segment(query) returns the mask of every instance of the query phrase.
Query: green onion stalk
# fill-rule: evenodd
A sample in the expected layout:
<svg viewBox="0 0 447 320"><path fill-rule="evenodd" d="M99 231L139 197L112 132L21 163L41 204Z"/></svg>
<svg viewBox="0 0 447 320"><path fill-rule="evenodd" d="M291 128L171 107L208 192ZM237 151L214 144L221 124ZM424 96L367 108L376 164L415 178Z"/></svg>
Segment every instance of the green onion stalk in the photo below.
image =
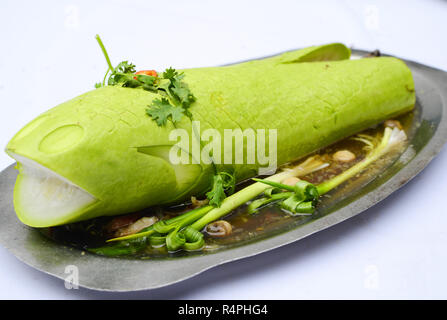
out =
<svg viewBox="0 0 447 320"><path fill-rule="evenodd" d="M113 71L114 68L113 67L110 60L109 56L101 39L98 34L97 36L96 34L95 38L97 41L103 53L107 63L108 68L105 75L103 80L102 83L96 85L97 87L104 86L105 86L106 78L110 71Z"/></svg>
<svg viewBox="0 0 447 320"><path fill-rule="evenodd" d="M263 206L273 202L279 202L280 207L292 215L312 214L320 196L328 192L361 172L368 166L386 154L407 139L404 131L398 129L385 128L383 136L377 146L369 151L365 158L337 176L316 186L306 181L300 180L293 186L285 185L280 182L291 177L303 176L328 166L316 157L311 157L299 165L282 171L265 179L254 179L254 183L224 199L219 207L208 205L194 209L179 216L166 220L160 221L135 234L108 240L109 244L104 247L90 250L97 253L108 255L116 255L133 253L150 244L155 247L166 245L168 251L172 252L180 250L193 251L202 249L204 245L203 235L202 231L206 225L223 217L239 206L251 201L248 207L248 212L253 213ZM264 197L254 199L263 193Z"/></svg>
<svg viewBox="0 0 447 320"><path fill-rule="evenodd" d="M165 246L169 252L174 252L182 249L189 251L193 251L202 249L204 245L203 235L201 231L208 222L203 225L203 221L207 221L211 222L225 215L246 202L251 200L270 187L262 182L257 182L239 191L224 199L219 207L208 205L194 209L176 217L166 220L162 220L146 228L135 234L111 239L107 240L108 244L102 247L89 249L89 251L100 254L113 256L118 255L132 254L137 252L149 244L155 247ZM292 168L287 168L277 174L271 176L264 180L275 182L279 182L291 177L303 176L312 172L322 169L328 165L315 157L310 157L300 164Z"/></svg>

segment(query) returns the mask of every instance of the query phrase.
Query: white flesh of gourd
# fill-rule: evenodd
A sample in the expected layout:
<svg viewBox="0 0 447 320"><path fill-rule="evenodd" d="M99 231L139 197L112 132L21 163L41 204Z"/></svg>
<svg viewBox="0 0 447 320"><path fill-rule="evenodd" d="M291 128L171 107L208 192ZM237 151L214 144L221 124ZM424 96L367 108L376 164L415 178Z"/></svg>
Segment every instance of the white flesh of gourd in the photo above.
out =
<svg viewBox="0 0 447 320"><path fill-rule="evenodd" d="M20 206L26 215L45 218L45 220L52 217L57 218L68 216L77 211L97 201L92 195L58 174L34 161L30 159L16 154L12 154L13 158L19 162L21 167L20 173L22 176L22 180L17 195L20 200Z"/></svg>

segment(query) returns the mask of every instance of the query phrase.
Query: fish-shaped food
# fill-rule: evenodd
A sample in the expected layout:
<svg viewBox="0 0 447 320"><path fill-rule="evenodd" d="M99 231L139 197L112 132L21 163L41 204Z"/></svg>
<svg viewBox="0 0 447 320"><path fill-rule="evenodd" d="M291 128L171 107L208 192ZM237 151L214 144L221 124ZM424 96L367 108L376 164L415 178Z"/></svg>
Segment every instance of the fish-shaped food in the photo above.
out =
<svg viewBox="0 0 447 320"><path fill-rule="evenodd" d="M17 215L22 222L33 227L48 227L108 215L117 215L157 205L178 203L209 191L215 170L234 172L237 181L256 176L261 168L267 166L257 159L252 163L226 164L216 158L212 164L199 161L190 150L181 150L191 161L187 164L173 164L169 159L169 153L175 143L170 135L174 129L184 129L192 140L208 129L215 129L224 136L224 130L265 130L268 143L268 132L276 131L276 166L284 164L383 121L411 110L415 103L414 83L409 68L400 59L389 57L350 59L350 50L341 44L330 44L289 52L268 58L226 66L189 69L182 70L184 78L195 98L189 109L193 118L184 117L174 125L169 121L161 127L146 112L147 106L161 95L146 90L116 86L105 86L88 92L61 104L40 115L17 133L7 145L6 152L17 161L19 173L14 192L14 204Z"/></svg>

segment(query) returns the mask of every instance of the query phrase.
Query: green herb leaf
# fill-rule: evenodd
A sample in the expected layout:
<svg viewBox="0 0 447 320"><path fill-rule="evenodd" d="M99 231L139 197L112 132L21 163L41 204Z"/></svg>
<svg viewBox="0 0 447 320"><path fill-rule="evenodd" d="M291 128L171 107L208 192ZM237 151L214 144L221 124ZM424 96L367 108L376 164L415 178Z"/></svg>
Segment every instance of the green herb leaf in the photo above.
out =
<svg viewBox="0 0 447 320"><path fill-rule="evenodd" d="M218 172L213 178L213 185L211 191L207 192L206 195L209 200L209 204L215 207L220 207L221 203L225 199L227 195L231 195L234 191L235 187L235 176L226 172Z"/></svg>
<svg viewBox="0 0 447 320"><path fill-rule="evenodd" d="M137 80L147 85L154 85L155 79L156 81L156 77L147 75L136 75Z"/></svg>
<svg viewBox="0 0 447 320"><path fill-rule="evenodd" d="M175 103L177 105L179 105L186 109L196 100L194 96L190 90L187 84L183 81L184 75L183 73L179 73L174 69L170 66L163 74L163 79L169 81L162 81L159 86Z"/></svg>
<svg viewBox="0 0 447 320"><path fill-rule="evenodd" d="M134 64L128 61L123 61L113 68L106 50L98 34L96 38L106 59L108 66L103 82L95 84L95 88L99 88L107 84L112 86L119 85L123 87L134 88L140 88L164 95L162 99L156 99L147 111L147 114L153 118L159 126L164 126L169 119L173 124L180 121L184 114L192 120L192 114L188 109L196 99L185 82L183 82L184 74L171 67L167 69L163 72L162 77L157 77L141 74L135 75L136 68Z"/></svg>
<svg viewBox="0 0 447 320"><path fill-rule="evenodd" d="M135 73L136 71L135 67L137 67L134 64L130 63L127 61L122 61L115 67L114 72L119 73Z"/></svg>
<svg viewBox="0 0 447 320"><path fill-rule="evenodd" d="M174 82L174 86L171 90L176 96L184 108L188 108L195 100L194 96L189 89L186 83L182 82L176 81Z"/></svg>
<svg viewBox="0 0 447 320"><path fill-rule="evenodd" d="M172 106L167 98L157 99L153 100L153 105L149 107L146 111L148 115L152 117L152 118L160 127L166 124L169 119L173 124L174 124L180 121L183 115L184 110L180 107L176 106Z"/></svg>
<svg viewBox="0 0 447 320"><path fill-rule="evenodd" d="M173 68L171 67L167 69L163 72L163 78L166 79L173 81L177 76L178 79L179 75L179 73Z"/></svg>
<svg viewBox="0 0 447 320"><path fill-rule="evenodd" d="M163 73L162 78L157 81L158 90L164 93L170 100L166 98L162 98L162 100L157 99L153 102L153 106L147 111L148 115L152 117L160 127L166 124L169 119L174 124L179 121L180 121L183 115L192 118L192 114L187 110L189 107L196 99L189 89L186 83L182 82L184 75L178 73L174 68L168 68ZM151 85L155 84L155 78L153 79L137 79L139 80L148 81L144 84Z"/></svg>

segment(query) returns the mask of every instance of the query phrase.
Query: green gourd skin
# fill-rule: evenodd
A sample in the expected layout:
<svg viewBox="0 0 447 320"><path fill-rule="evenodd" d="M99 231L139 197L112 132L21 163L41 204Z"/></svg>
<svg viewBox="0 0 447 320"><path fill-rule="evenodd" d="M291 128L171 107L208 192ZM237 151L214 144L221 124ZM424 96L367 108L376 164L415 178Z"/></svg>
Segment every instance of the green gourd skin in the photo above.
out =
<svg viewBox="0 0 447 320"><path fill-rule="evenodd" d="M388 57L349 60L350 50L339 43L293 51L274 57L223 67L188 69L183 70L186 82L197 99L190 108L194 121L200 121L200 130L216 129L223 135L223 129L277 129L277 155L278 165L289 162L355 133L412 109L415 102L414 84L409 68L399 59ZM174 127L171 122L160 128L146 113L146 107L160 95L139 89L107 86L86 93L59 105L36 118L15 135L5 150L11 155L17 154L33 160L67 179L95 197L96 202L69 215L59 218L38 217L22 207L19 190L22 182L22 173L18 177L15 188L14 204L18 217L26 224L37 227L53 226L108 215L116 215L139 210L154 205L177 203L209 190L215 168L209 164L187 164L181 171L190 173L179 186L175 167L158 154L150 151L154 146L164 151L176 142L169 141L169 133ZM259 165L255 163L250 165L217 165L217 170L234 170L238 181L255 176ZM184 117L175 127L185 129L193 137L190 118Z"/></svg>

